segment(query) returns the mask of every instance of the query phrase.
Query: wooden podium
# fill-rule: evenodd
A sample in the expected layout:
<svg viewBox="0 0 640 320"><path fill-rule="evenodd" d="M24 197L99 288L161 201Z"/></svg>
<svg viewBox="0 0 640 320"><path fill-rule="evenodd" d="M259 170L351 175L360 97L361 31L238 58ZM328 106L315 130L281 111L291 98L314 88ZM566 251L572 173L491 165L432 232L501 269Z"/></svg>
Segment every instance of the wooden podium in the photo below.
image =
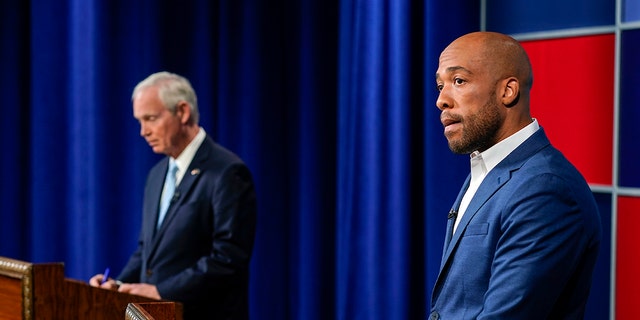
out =
<svg viewBox="0 0 640 320"><path fill-rule="evenodd" d="M77 319L98 320L125 319L125 312L129 303L156 303L174 305L175 316L163 318L182 320L182 304L173 302L160 301L144 297L93 287L82 281L71 279L64 277L64 263L51 263L35 264L7 258L0 257L0 319L7 320L44 320Z"/></svg>
<svg viewBox="0 0 640 320"><path fill-rule="evenodd" d="M183 313L176 309L178 304L171 302L138 302L136 303L129 303L126 309L126 313L125 320L183 320L180 316Z"/></svg>

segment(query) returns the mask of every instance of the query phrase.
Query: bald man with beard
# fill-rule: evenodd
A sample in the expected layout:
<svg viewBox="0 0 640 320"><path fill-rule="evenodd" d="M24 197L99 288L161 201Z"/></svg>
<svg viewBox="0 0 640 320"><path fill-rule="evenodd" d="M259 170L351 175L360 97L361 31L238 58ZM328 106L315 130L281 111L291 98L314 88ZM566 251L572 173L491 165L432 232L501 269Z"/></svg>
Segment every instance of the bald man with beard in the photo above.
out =
<svg viewBox="0 0 640 320"><path fill-rule="evenodd" d="M530 114L529 95L533 80L532 68L526 52L516 40L503 34L488 32L474 32L456 39L441 53L436 78L439 95L436 103L449 147L455 154L470 154L471 170L449 213L440 271L432 293L430 319L456 320L469 319L582 319L591 284L592 275L601 240L601 221L593 195L584 178L562 154L551 145L543 129Z"/></svg>

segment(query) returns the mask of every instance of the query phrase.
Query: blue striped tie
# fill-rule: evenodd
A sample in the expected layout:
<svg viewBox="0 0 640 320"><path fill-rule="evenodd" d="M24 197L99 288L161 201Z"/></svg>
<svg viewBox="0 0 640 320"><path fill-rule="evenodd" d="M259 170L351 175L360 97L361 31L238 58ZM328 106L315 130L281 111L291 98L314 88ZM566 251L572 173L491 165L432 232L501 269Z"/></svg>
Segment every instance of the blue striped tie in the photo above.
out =
<svg viewBox="0 0 640 320"><path fill-rule="evenodd" d="M176 173L178 168L174 160L170 158L169 166L166 177L163 190L157 225L157 229L160 229L160 225L161 226L171 202L175 189L176 177Z"/></svg>

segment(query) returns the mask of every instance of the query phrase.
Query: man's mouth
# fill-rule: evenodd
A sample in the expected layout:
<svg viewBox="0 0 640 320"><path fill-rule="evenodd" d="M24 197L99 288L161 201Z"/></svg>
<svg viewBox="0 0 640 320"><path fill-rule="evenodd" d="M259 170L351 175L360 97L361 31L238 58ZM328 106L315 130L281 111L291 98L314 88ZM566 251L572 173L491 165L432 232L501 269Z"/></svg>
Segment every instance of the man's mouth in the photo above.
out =
<svg viewBox="0 0 640 320"><path fill-rule="evenodd" d="M450 125L457 123L459 123L459 121L451 118L444 118L440 120L442 121L441 122L445 128Z"/></svg>
<svg viewBox="0 0 640 320"><path fill-rule="evenodd" d="M446 135L450 134L459 127L461 126L461 120L456 117L452 117L445 114L441 116L441 122L444 128L444 134Z"/></svg>

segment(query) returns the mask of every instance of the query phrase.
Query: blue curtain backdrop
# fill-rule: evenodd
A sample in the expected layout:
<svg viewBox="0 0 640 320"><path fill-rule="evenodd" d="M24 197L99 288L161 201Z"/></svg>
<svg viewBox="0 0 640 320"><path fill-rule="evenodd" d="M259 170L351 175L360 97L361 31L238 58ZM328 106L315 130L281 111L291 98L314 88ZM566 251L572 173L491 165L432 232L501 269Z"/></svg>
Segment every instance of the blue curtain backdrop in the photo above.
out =
<svg viewBox="0 0 640 320"><path fill-rule="evenodd" d="M259 205L257 238L251 268L251 313L253 319L415 319L426 317L431 288L439 266L446 214L468 170L466 158L452 155L446 146L435 105L434 75L440 50L456 36L479 29L478 1L353 0L191 1L58 0L12 1L0 3L0 49L1 141L4 151L0 159L0 256L36 262L64 261L66 276L84 280L108 266L119 272L135 245L140 221L142 190L147 171L159 158L145 145L131 111L130 92L136 83L151 73L165 69L189 77L198 93L203 127L221 143L239 154L251 166L257 186Z"/></svg>

